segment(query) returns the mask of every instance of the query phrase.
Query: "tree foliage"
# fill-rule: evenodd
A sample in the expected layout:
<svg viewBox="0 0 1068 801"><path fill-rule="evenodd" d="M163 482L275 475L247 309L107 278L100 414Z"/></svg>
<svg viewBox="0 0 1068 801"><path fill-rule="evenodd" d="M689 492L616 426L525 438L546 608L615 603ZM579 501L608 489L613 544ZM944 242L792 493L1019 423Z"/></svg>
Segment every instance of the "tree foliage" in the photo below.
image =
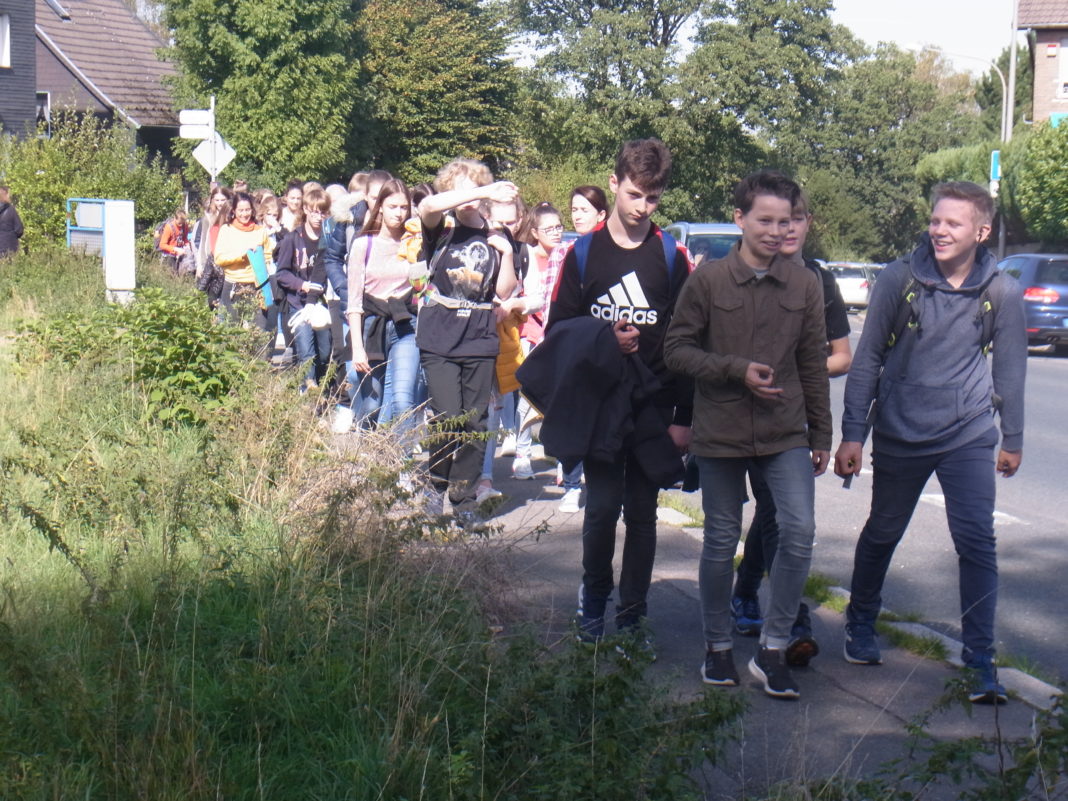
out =
<svg viewBox="0 0 1068 801"><path fill-rule="evenodd" d="M812 124L781 135L779 142L784 159L796 167L796 174L805 186L814 179L818 185L827 187L827 198L842 212L844 203L862 213L822 218L820 204L813 198L816 215L815 231L825 243L836 243L831 256L886 260L907 249L922 226L926 209L915 183L915 166L925 154L975 141L978 124L967 83L939 73L940 66L882 44L875 53L850 65L831 89L826 113ZM832 193L842 197L833 201Z"/></svg>
<svg viewBox="0 0 1068 801"><path fill-rule="evenodd" d="M1062 125L1055 128L1047 122L1037 126L1018 152L1014 147L1011 166L1013 196L1030 235L1047 243L1059 243L1068 241L1068 172L1064 169L1068 161L1068 126Z"/></svg>
<svg viewBox="0 0 1068 801"><path fill-rule="evenodd" d="M235 174L240 165L249 165L277 185L292 177L310 178L338 172L345 163L347 134L361 94L356 42L352 34L353 11L347 0L280 0L268 4L251 0L167 0L165 22L173 32L174 54L181 68L175 91L179 102L205 108L209 94L217 96L217 128L239 155L226 174Z"/></svg>
<svg viewBox="0 0 1068 801"><path fill-rule="evenodd" d="M995 70L991 69L977 80L975 87L975 97L980 109L980 115L984 130L990 137L1000 137L1001 133L1002 86L1000 78ZM1033 118L1033 73L1029 48L1017 48L1017 66L1013 123L1013 129L1022 122ZM1009 72L1010 48L1005 48L995 62L1008 82Z"/></svg>
<svg viewBox="0 0 1068 801"><path fill-rule="evenodd" d="M484 160L497 169L512 153L516 126L514 107L517 81L517 69L503 58L505 46L503 31L491 13L472 0L368 0L356 23L366 48L362 82L368 92L365 117L359 122L353 148L363 154L366 161L396 172L411 182L425 180L452 157L468 156Z"/></svg>

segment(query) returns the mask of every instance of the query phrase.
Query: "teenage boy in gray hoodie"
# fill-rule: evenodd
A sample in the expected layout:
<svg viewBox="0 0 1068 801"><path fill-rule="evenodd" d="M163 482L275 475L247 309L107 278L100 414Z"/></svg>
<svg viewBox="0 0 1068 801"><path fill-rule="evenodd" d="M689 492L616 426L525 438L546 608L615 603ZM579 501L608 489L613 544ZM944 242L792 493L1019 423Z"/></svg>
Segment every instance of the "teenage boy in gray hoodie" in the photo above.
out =
<svg viewBox="0 0 1068 801"><path fill-rule="evenodd" d="M882 663L874 628L881 604L881 590L895 547L903 535L929 475L937 474L945 499L950 532L958 554L963 646L962 660L970 671L970 701L1001 704L1007 699L994 665L994 627L997 587L997 568L994 531L995 470L1007 478L1015 474L1021 462L1027 344L1021 290L1013 278L997 270L994 256L981 244L989 235L995 206L987 191L974 183L952 182L934 187L929 228L912 254L888 266L873 290L863 333L846 383L841 442L835 457L835 473L846 479L861 472L863 444L870 428L873 433L873 489L870 515L857 542L846 628L845 659L853 664L874 665ZM1000 451L994 456L999 438L994 414L1000 415Z"/></svg>

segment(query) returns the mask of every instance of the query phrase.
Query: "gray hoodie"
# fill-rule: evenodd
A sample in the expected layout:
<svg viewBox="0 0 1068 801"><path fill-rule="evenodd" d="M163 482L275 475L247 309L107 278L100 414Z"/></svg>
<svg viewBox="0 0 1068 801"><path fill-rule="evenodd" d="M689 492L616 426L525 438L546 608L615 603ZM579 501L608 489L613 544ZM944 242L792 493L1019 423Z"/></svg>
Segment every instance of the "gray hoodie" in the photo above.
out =
<svg viewBox="0 0 1068 801"><path fill-rule="evenodd" d="M1027 340L1021 287L1012 277L997 270L995 257L983 246L977 250L975 266L960 288L953 288L939 271L928 236L924 234L914 253L887 266L873 289L863 332L847 379L842 426L843 440L863 442L867 434L866 420L872 399L877 399L873 425L879 451L895 455L923 455L949 451L975 440L993 428L995 411L999 412L1003 450L1022 451ZM910 275L919 283L919 328L906 331L895 346L887 347ZM988 288L995 311L991 360L982 351L982 324L980 318L980 295Z"/></svg>

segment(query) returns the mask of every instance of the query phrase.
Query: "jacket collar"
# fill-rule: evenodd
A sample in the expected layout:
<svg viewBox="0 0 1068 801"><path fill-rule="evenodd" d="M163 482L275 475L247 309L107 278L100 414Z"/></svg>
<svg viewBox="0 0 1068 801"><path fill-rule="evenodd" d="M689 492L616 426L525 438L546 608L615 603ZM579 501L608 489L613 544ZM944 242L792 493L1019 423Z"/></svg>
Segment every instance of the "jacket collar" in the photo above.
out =
<svg viewBox="0 0 1068 801"><path fill-rule="evenodd" d="M740 243L735 243L724 258L727 264L729 272L736 283L740 285L755 279L754 269L743 260L740 254ZM786 284L790 273L794 267L804 266L800 253L793 256L786 256L776 255L772 260L767 275L780 284Z"/></svg>

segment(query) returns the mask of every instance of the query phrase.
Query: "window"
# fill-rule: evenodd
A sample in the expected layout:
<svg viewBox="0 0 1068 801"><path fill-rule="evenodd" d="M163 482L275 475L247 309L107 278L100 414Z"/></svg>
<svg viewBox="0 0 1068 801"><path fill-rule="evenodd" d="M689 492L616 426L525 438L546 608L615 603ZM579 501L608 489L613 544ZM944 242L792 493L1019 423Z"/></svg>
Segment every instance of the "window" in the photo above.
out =
<svg viewBox="0 0 1068 801"><path fill-rule="evenodd" d="M36 92L36 122L39 126L43 125L45 128L41 135L45 138L50 138L51 134L50 121L51 121L50 104L50 92Z"/></svg>
<svg viewBox="0 0 1068 801"><path fill-rule="evenodd" d="M11 32L10 15L6 14L0 14L0 68L11 68Z"/></svg>

